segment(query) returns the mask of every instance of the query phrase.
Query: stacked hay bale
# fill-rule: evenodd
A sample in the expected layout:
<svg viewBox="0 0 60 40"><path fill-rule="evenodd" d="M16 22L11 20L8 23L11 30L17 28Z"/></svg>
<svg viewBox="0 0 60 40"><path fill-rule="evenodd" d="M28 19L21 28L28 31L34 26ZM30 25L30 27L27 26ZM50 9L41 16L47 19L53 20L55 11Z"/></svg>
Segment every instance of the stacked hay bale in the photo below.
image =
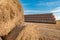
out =
<svg viewBox="0 0 60 40"><path fill-rule="evenodd" d="M22 25L24 20L23 11L21 5L20 3L19 5L19 0L0 0L0 36L8 35L8 34L12 29L18 25Z"/></svg>
<svg viewBox="0 0 60 40"><path fill-rule="evenodd" d="M47 23L56 24L56 21L54 16L53 13L46 13L42 14L36 14L24 15L25 19L25 22L29 22L40 23Z"/></svg>

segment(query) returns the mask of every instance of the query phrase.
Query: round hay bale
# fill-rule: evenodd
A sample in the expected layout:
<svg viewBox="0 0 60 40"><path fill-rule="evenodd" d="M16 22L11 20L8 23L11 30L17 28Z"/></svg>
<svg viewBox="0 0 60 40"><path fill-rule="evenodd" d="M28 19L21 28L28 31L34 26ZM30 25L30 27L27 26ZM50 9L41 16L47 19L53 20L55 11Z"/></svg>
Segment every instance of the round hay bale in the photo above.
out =
<svg viewBox="0 0 60 40"><path fill-rule="evenodd" d="M17 25L21 25L24 21L24 19L22 7L19 1L20 0L0 0L0 36L2 36L6 35Z"/></svg>

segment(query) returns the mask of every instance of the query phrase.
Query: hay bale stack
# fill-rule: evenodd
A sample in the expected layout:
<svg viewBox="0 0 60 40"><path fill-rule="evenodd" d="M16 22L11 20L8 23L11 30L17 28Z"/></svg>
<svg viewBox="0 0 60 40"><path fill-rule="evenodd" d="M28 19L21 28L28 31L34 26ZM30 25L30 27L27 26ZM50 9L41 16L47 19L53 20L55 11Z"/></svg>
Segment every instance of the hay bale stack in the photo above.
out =
<svg viewBox="0 0 60 40"><path fill-rule="evenodd" d="M19 4L19 0L0 0L0 36L2 36L6 35L17 25L21 25L23 23L24 19L23 12L21 4Z"/></svg>

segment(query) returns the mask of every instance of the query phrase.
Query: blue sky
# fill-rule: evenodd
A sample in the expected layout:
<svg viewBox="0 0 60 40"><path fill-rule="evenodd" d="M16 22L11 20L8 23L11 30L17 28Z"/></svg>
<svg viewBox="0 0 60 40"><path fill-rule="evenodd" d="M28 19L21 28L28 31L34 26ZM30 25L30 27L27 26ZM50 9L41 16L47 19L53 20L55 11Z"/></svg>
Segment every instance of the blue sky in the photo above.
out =
<svg viewBox="0 0 60 40"><path fill-rule="evenodd" d="M36 14L49 13L54 13L54 14L56 18L56 20L60 20L60 0L20 0L21 3L24 11L24 14Z"/></svg>

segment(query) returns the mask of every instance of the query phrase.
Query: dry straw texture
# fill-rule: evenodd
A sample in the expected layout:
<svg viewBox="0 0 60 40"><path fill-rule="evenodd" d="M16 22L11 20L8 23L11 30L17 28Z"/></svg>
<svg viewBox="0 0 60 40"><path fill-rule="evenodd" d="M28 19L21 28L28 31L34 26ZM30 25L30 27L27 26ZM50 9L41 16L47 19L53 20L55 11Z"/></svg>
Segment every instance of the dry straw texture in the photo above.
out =
<svg viewBox="0 0 60 40"><path fill-rule="evenodd" d="M16 40L38 40L39 38L39 32L36 25L34 25L28 24L30 25L27 24L25 28L24 27L24 31L23 29L20 34L18 36Z"/></svg>
<svg viewBox="0 0 60 40"><path fill-rule="evenodd" d="M17 25L18 25L22 24L24 20L22 7L21 6L19 3L19 0L0 0L0 36L6 35Z"/></svg>
<svg viewBox="0 0 60 40"><path fill-rule="evenodd" d="M57 24L50 24L38 23L26 23L25 22L26 26L23 30L22 32L21 30L21 32L16 39L17 40L60 40L60 28L57 27L60 27L59 23L60 25L60 22L57 22Z"/></svg>

